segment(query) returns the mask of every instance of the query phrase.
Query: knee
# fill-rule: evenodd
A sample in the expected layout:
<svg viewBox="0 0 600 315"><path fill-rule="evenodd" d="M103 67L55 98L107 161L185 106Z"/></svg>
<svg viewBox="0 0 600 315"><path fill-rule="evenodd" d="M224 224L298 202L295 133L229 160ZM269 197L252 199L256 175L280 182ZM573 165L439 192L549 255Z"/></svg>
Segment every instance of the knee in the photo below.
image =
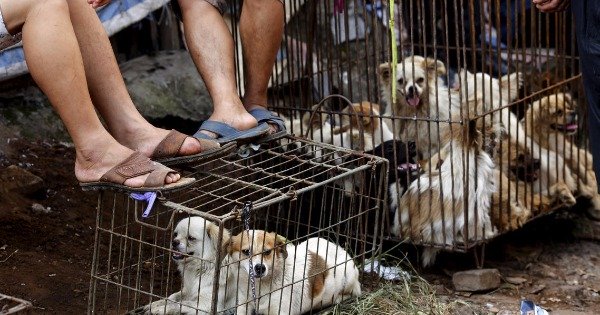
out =
<svg viewBox="0 0 600 315"><path fill-rule="evenodd" d="M68 4L66 0L38 0L37 2L36 0L33 10L43 10L47 12L50 10L55 13L64 14L68 15L69 13L69 9Z"/></svg>
<svg viewBox="0 0 600 315"><path fill-rule="evenodd" d="M209 10L216 10L215 6L212 5L209 1L203 0L177 0L178 3L181 9L181 12L183 16L190 12L206 12Z"/></svg>
<svg viewBox="0 0 600 315"><path fill-rule="evenodd" d="M279 0L244 0L243 3L243 7L246 8L252 8L264 10L268 8L269 10L276 9L273 6L281 7L281 10L283 10L283 5L281 1ZM272 6L270 7L265 7L267 6Z"/></svg>

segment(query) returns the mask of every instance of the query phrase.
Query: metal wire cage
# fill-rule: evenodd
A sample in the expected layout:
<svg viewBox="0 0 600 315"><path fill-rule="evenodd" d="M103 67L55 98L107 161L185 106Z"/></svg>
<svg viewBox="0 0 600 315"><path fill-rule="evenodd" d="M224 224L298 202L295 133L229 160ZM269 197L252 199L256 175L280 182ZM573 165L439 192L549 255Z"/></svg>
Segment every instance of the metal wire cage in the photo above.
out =
<svg viewBox="0 0 600 315"><path fill-rule="evenodd" d="M9 296L8 295L0 294L0 314L4 315L13 314L27 314L31 311L32 305L30 302L20 299Z"/></svg>
<svg viewBox="0 0 600 315"><path fill-rule="evenodd" d="M541 14L529 0L508 0L382 1L376 0L312 1L286 1L287 18L285 37L274 71L270 89L274 110L290 119L289 129L296 135L386 157L390 160L389 210L382 214L383 237L393 242L406 240L426 247L423 264L431 264L438 249L466 251L499 235L518 228L530 220L558 209L573 207L577 197L590 202L592 208L600 208L590 156L587 147L585 100L580 86L579 63L570 13ZM390 3L394 6L393 23L390 14ZM332 98L334 93L345 97Z"/></svg>
<svg viewBox="0 0 600 315"><path fill-rule="evenodd" d="M191 187L159 197L149 215L143 216L146 204L121 193L102 192L99 197L89 308L89 313L154 313L159 314L190 313L250 313L257 308L253 302L281 305L280 313L298 313L294 308L271 296L277 294L285 301L287 288L313 288L320 277L350 271L365 288L372 284L366 274L358 273L380 251L380 206L384 204L387 163L384 159L296 138L287 137L268 145L248 147L223 158L191 167L185 175L197 179ZM278 233L276 237L251 242L252 247L265 249L249 253L255 263L277 268L276 263L284 264L276 254L267 259L264 252L269 240L284 239L283 246L269 249L275 252L284 247L294 262L285 266L296 271L293 280L279 283L274 280L266 287L264 278L257 277L253 295L246 262L240 254L239 234L249 229ZM325 259L320 271L310 273L314 268L311 251ZM314 306L315 310L343 300L337 296L324 299ZM223 296L222 292L234 294L234 298ZM318 238L320 245L309 245Z"/></svg>

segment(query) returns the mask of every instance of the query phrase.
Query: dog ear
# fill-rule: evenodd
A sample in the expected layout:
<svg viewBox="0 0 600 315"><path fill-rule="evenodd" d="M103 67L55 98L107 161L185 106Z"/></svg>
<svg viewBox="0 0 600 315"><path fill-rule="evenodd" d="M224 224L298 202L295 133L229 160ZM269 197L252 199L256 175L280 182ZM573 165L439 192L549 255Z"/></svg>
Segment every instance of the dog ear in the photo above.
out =
<svg viewBox="0 0 600 315"><path fill-rule="evenodd" d="M446 74L447 72L446 68L443 62L440 61L432 58L427 57L423 62L424 62L424 67L430 74L433 73L438 76L442 76Z"/></svg>
<svg viewBox="0 0 600 315"><path fill-rule="evenodd" d="M208 236L211 240L214 248L218 250L219 236L219 231L220 229L218 225L208 222L206 224L206 231ZM227 229L223 229L221 248L220 252L225 253L228 249L230 244L231 238L229 231Z"/></svg>
<svg viewBox="0 0 600 315"><path fill-rule="evenodd" d="M522 73L518 72L515 72L510 74L505 75L500 78L501 96L504 100L513 101L518 97L518 92L523 85L523 81L524 77Z"/></svg>
<svg viewBox="0 0 600 315"><path fill-rule="evenodd" d="M379 65L378 71L379 77L381 81L382 82L387 84L390 80L391 74L391 64L389 63L383 63Z"/></svg>
<svg viewBox="0 0 600 315"><path fill-rule="evenodd" d="M286 238L280 235L276 235L275 247L277 250L277 251L281 253L285 260L288 256L288 254L286 246L287 240Z"/></svg>

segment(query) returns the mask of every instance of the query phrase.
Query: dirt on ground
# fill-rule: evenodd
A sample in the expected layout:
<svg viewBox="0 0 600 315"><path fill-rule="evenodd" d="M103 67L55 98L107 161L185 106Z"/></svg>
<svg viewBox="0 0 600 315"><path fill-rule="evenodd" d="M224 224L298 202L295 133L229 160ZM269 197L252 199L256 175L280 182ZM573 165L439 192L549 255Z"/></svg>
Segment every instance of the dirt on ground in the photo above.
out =
<svg viewBox="0 0 600 315"><path fill-rule="evenodd" d="M12 165L42 178L44 182L32 189L17 192L9 190L19 179L2 179L0 193L0 293L31 301L35 307L32 313L81 314L87 311L90 270L92 258L97 195L81 191L73 175L74 150L70 144L54 142L32 142L15 138L3 138L0 148L0 174ZM600 314L600 242L572 238L573 218L558 215L545 218L526 226L523 230L503 237L486 246L484 267L499 269L504 281L499 289L487 293L469 294L454 292L451 280L453 272L476 267L472 254L441 254L435 268L418 271L430 284L440 298L449 301L462 301L477 306L465 312L482 314L516 314L521 300L530 299L557 314Z"/></svg>

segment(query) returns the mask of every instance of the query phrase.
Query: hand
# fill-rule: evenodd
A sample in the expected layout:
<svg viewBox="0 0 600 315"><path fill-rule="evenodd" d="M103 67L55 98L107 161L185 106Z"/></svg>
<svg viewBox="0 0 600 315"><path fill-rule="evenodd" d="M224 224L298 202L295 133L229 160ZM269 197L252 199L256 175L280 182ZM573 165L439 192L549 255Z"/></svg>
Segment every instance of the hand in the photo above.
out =
<svg viewBox="0 0 600 315"><path fill-rule="evenodd" d="M105 5L109 3L112 0L87 0L88 4L89 4L95 9Z"/></svg>
<svg viewBox="0 0 600 315"><path fill-rule="evenodd" d="M533 0L533 2L540 11L547 13L564 11L568 6L570 4L570 0Z"/></svg>

